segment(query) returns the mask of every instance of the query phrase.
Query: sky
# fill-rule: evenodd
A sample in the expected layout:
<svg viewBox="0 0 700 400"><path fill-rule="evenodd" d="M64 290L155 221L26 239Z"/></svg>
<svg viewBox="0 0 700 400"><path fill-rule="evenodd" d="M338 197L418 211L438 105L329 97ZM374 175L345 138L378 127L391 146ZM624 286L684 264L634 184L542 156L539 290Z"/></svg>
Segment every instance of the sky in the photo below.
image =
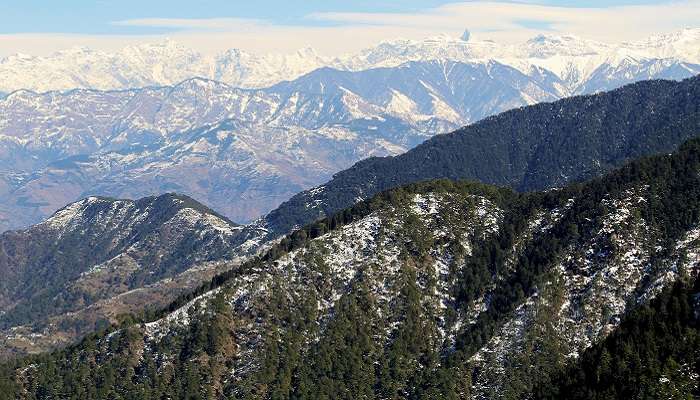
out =
<svg viewBox="0 0 700 400"><path fill-rule="evenodd" d="M290 0L284 1L246 0L120 0L116 1L52 0L3 0L0 9L0 56L21 52L34 55L46 55L58 50L84 45L97 50L114 51L128 45L172 39L202 52L213 54L233 47L259 53L292 52L303 47L313 47L323 54L334 55L356 51L380 41L397 38L419 39L440 34L459 36L467 28L475 39L490 39L508 42L523 41L539 33L570 34L611 43L644 38L652 34L700 26L700 0L660 1L630 0L590 1L568 0L475 1L463 2L432 0L415 1L363 0Z"/></svg>

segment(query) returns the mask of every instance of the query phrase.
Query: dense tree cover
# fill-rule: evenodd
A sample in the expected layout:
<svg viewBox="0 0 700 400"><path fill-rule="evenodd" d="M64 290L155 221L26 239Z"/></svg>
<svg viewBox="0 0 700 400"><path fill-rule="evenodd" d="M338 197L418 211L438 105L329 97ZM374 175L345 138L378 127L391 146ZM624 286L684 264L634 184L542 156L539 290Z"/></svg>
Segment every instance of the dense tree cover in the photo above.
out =
<svg viewBox="0 0 700 400"><path fill-rule="evenodd" d="M351 205L359 198L368 198L384 190L422 180L443 178L476 180L486 183L510 187L519 191L542 190L592 178L637 157L675 150L678 145L700 133L700 76L680 82L666 81L648 81L636 83L607 93L569 98L552 103L545 103L513 110L488 118L449 134L436 136L404 154L395 157L371 158L359 162L349 169L338 173L317 192L306 191L296 195L266 217L272 236L285 234L295 227L304 225L324 215L330 215Z"/></svg>
<svg viewBox="0 0 700 400"><path fill-rule="evenodd" d="M547 384L540 384L535 390L535 397L541 399L679 399L691 399L700 397L700 383L697 375L700 370L700 303L700 279L693 282L680 282L647 305L643 305L628 315L619 328L605 340L585 352L576 363L555 373Z"/></svg>
<svg viewBox="0 0 700 400"><path fill-rule="evenodd" d="M156 318L164 313L125 320L118 333L107 331L88 337L80 344L58 352L15 361L1 368L0 385L11 398L19 391L26 391L19 397L33 399L66 398L107 398L111 399L188 398L352 399L365 398L455 399L469 397L473 371L468 360L487 341L522 301L551 279L553 262L569 247L595 234L603 212L600 207L602 199L621 196L628 189L646 186L652 195L639 208L646 221L653 225L653 234L667 241L669 250L682 234L700 222L700 140L692 140L675 154L644 158L595 180L557 190L522 194L477 183L444 180L418 183L388 191L293 233L262 256L216 278L196 292L183 297L168 309L173 310L211 288L224 287L201 312L193 311L190 323L179 332L145 347L139 321ZM227 281L256 269L264 269L270 262L296 249L311 246L311 240L380 209L405 208L415 193L478 194L497 204L504 213L497 236L477 235L473 253L460 255L453 288L457 301L451 312L464 311L498 277L500 283L491 289L489 305L468 328L460 330L453 347L442 348L436 341L435 308L426 302L436 283L421 277L426 269L433 268L428 251L439 240L423 230L415 217L407 217L402 226L406 240L402 248L398 291L389 314L397 319L388 335L376 316L376 299L368 289L370 264L353 280L351 289L335 303L332 318L322 327L316 324L319 286L309 284L299 291L286 291L287 282L280 280L269 289L269 298L252 318L264 318L266 327L255 357L259 365L243 382L230 383L226 377L231 371L237 346L242 345L232 332L236 325L225 297ZM527 340L528 348L539 348L510 361L506 398L519 398L532 390L544 397L563 393L606 398L638 385L635 374L669 384L652 390L676 390L687 394L687 375L682 372L687 359L676 355L693 350L696 324L688 318L692 307L671 301L665 309L630 324L656 323L669 315L669 328L654 328L656 333L646 338L646 349L612 355L619 350L636 346L614 341L607 347L610 358L630 365L623 380L587 373L598 361L595 350L582 356L582 365L565 371L565 361L543 311L542 320ZM560 207L573 197L576 201L547 233L536 237L516 254L511 250L535 210ZM588 389L593 375L609 386L620 380L620 387L602 387L600 396ZM323 254L311 253L314 272L324 273ZM649 361L658 357L661 367L644 370L652 363L635 363L634 353ZM692 347L666 343L672 336ZM507 259L514 255L514 267L505 269ZM622 338L636 336L622 332ZM555 285L551 298L557 298Z"/></svg>
<svg viewBox="0 0 700 400"><path fill-rule="evenodd" d="M138 318L142 321L164 315L175 310L201 294L219 287L234 277L244 274L251 269L262 267L267 262L277 259L283 255L307 245L311 240L363 218L375 211L394 205L405 205L412 194L439 191L467 194L486 197L502 207L516 207L520 198L518 194L507 188L501 188L476 182L464 181L457 182L444 179L443 180L425 181L414 183L380 193L365 201L359 202L331 216L320 219L296 230L283 238L266 252L237 268L227 271L216 276L195 290L179 297L163 310L154 314L151 310L145 311L145 318ZM517 218L521 222L520 229L524 223L528 211L534 208L538 202L527 200L514 215L521 215Z"/></svg>

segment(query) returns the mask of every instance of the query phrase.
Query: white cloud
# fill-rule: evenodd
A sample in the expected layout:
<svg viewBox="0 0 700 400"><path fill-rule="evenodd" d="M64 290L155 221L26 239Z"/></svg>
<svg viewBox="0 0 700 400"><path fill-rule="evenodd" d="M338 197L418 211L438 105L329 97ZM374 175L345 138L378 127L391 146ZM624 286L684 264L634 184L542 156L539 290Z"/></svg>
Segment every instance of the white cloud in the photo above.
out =
<svg viewBox="0 0 700 400"><path fill-rule="evenodd" d="M475 2L453 3L419 13L404 14L388 13L317 13L309 16L314 19L352 25L363 24L375 26L397 27L433 30L437 27L450 31L468 28L482 37L496 38L512 42L523 40L523 35L533 30L523 26L520 21L538 21L547 24L551 30L561 33L569 33L588 38L611 42L617 42L642 38L653 33L697 26L700 20L700 0L689 0L660 4L655 4L609 7L572 7L550 6L523 2L517 3L479 1Z"/></svg>
<svg viewBox="0 0 700 400"><path fill-rule="evenodd" d="M494 2L480 1L449 4L415 13L315 13L307 17L309 24L302 26L279 25L263 20L232 18L198 19L177 19L155 18L114 21L114 25L165 28L174 29L167 36L206 53L212 53L235 47L258 52L288 52L310 45L325 54L337 54L355 51L382 40L400 37L416 39L442 33L458 36L466 27L478 38L511 42L525 40L541 31L533 28L539 22L553 33L570 33L586 38L612 42L641 39L655 33L667 32L687 27L697 27L700 20L700 0L687 0L659 4L609 7L599 8L579 8L539 5L532 2ZM125 36L99 35L0 34L0 55L17 52L44 54L63 48L79 45L108 50L135 43L162 39L166 35Z"/></svg>
<svg viewBox="0 0 700 400"><path fill-rule="evenodd" d="M144 18L142 19L132 19L112 22L112 25L119 26L145 27L164 28L170 28L188 30L211 31L236 31L252 29L253 28L258 29L266 26L270 28L271 24L263 20L238 18L222 18L200 19L180 19L158 18Z"/></svg>

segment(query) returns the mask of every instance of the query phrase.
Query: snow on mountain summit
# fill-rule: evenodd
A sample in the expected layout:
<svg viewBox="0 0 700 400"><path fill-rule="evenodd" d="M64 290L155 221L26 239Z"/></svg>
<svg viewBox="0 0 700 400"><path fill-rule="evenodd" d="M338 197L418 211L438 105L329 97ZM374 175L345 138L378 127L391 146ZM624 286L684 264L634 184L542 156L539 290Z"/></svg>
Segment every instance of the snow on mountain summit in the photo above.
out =
<svg viewBox="0 0 700 400"><path fill-rule="evenodd" d="M600 42L585 40L573 35L547 35L541 34L527 41L524 47L526 53L521 55L527 57L547 58L557 56L582 56L600 54L610 50L611 46Z"/></svg>
<svg viewBox="0 0 700 400"><path fill-rule="evenodd" d="M508 44L473 38L468 29L460 36L444 35L417 40L398 39L385 41L353 54L336 57L323 56L308 47L289 54L272 54L260 55L237 49L232 49L213 56L205 55L169 39L158 42L129 46L113 54L77 46L45 57L17 54L0 59L0 92L10 92L23 88L37 91L66 90L74 88L121 89L137 87L171 85L196 76L220 81L242 88L261 88L297 78L323 66L352 71L357 71L380 67L394 67L409 61L446 60L464 62L495 60L527 72L532 66L547 68L572 85L580 84L580 80L618 53L644 59L657 59L670 58L687 63L700 63L700 29L694 28L666 34L655 35L641 41L610 44L584 39L571 35L539 35L522 43Z"/></svg>
<svg viewBox="0 0 700 400"><path fill-rule="evenodd" d="M460 38L462 41L467 42L471 39L471 34L469 30L467 28L463 33L461 37Z"/></svg>
<svg viewBox="0 0 700 400"><path fill-rule="evenodd" d="M676 58L695 63L700 62L700 28L687 28L682 30L666 34L654 35L645 40L632 43L623 43L621 47L655 58Z"/></svg>

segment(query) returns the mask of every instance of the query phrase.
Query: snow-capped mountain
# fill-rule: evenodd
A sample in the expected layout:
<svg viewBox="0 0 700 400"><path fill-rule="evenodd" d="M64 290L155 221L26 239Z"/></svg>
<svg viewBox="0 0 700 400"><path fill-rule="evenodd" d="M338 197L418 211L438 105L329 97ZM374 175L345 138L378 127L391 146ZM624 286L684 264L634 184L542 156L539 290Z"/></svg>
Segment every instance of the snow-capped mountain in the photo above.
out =
<svg viewBox="0 0 700 400"><path fill-rule="evenodd" d="M79 47L57 52L48 57L40 57L23 54L15 54L0 60L0 91L10 92L19 89L27 89L39 91L56 90L67 90L76 88L109 89L122 89L158 85L171 85L193 77L203 77L220 80L237 86L254 87L265 87L284 79L294 78L326 64L325 60L309 49L304 49L294 54L257 56L240 50L233 49L216 56L206 56L170 40L158 43L129 46L116 53L110 53Z"/></svg>
<svg viewBox="0 0 700 400"><path fill-rule="evenodd" d="M516 68L495 61L479 62L436 61L410 61L395 67L385 67L353 72L324 67L289 82L283 82L266 89L242 89L214 81L194 77L174 86L112 91L77 89L66 92L37 93L26 90L16 91L0 101L0 230L36 224L67 203L89 195L135 198L172 191L193 195L237 222L247 222L268 212L293 195L328 180L333 174L366 157L401 154L428 138L512 108L559 99L567 95L566 83L547 70L535 66L527 75ZM622 71L605 75L597 74L583 85L589 91L619 86L638 77L682 78L700 72L700 66L664 60L634 67L635 76Z"/></svg>
<svg viewBox="0 0 700 400"><path fill-rule="evenodd" d="M523 43L505 44L488 41L461 40L448 36L441 36L420 41L408 40L388 41L339 61L340 65L351 70L367 68L371 66L395 66L407 61L433 59L443 59L459 61L486 62L493 60L513 67L528 75L537 75L540 70L545 70L562 81L561 90L570 94L580 94L603 90L592 85L583 86L589 81L602 71L611 70L634 80L641 65L656 63L664 65L677 64L700 64L700 28L684 30L670 34L654 36L639 42L608 44L584 39L569 35L539 35Z"/></svg>
<svg viewBox="0 0 700 400"><path fill-rule="evenodd" d="M562 94L548 80L534 80L515 69L495 62L484 63L430 62L409 62L398 67L352 72L323 68L294 80L261 90L246 90L195 77L175 86L115 91L77 90L39 94L25 90L15 92L0 101L0 168L2 175L0 217L3 227L25 226L39 221L67 203L92 194L134 198L170 191L187 192L235 220L245 222L262 215L296 193L327 180L334 173L365 157L401 154L434 134L450 131L468 123L511 108L559 98Z"/></svg>
<svg viewBox="0 0 700 400"><path fill-rule="evenodd" d="M292 54L278 54L258 55L235 49L211 56L204 55L170 40L159 43L130 46L114 54L82 48L69 49L44 57L17 54L0 59L0 91L9 92L20 89L28 89L37 91L66 90L77 88L120 89L157 85L172 85L192 77L201 77L221 81L237 87L252 88L266 87L285 80L291 80L323 66L352 71L381 67L395 67L409 61L447 60L465 62L486 62L493 60L515 67L529 75L533 69L545 68L566 84L561 88L571 94L582 93L589 89L581 86L597 69L624 69L624 59L632 59L646 64L653 60L672 60L679 63L700 64L700 27L652 37L641 41L616 44L601 43L568 35L541 35L522 43L506 44L485 40L475 40L466 35L459 38L444 35L420 40L398 40L386 41L357 53L332 57L319 55L309 47Z"/></svg>

